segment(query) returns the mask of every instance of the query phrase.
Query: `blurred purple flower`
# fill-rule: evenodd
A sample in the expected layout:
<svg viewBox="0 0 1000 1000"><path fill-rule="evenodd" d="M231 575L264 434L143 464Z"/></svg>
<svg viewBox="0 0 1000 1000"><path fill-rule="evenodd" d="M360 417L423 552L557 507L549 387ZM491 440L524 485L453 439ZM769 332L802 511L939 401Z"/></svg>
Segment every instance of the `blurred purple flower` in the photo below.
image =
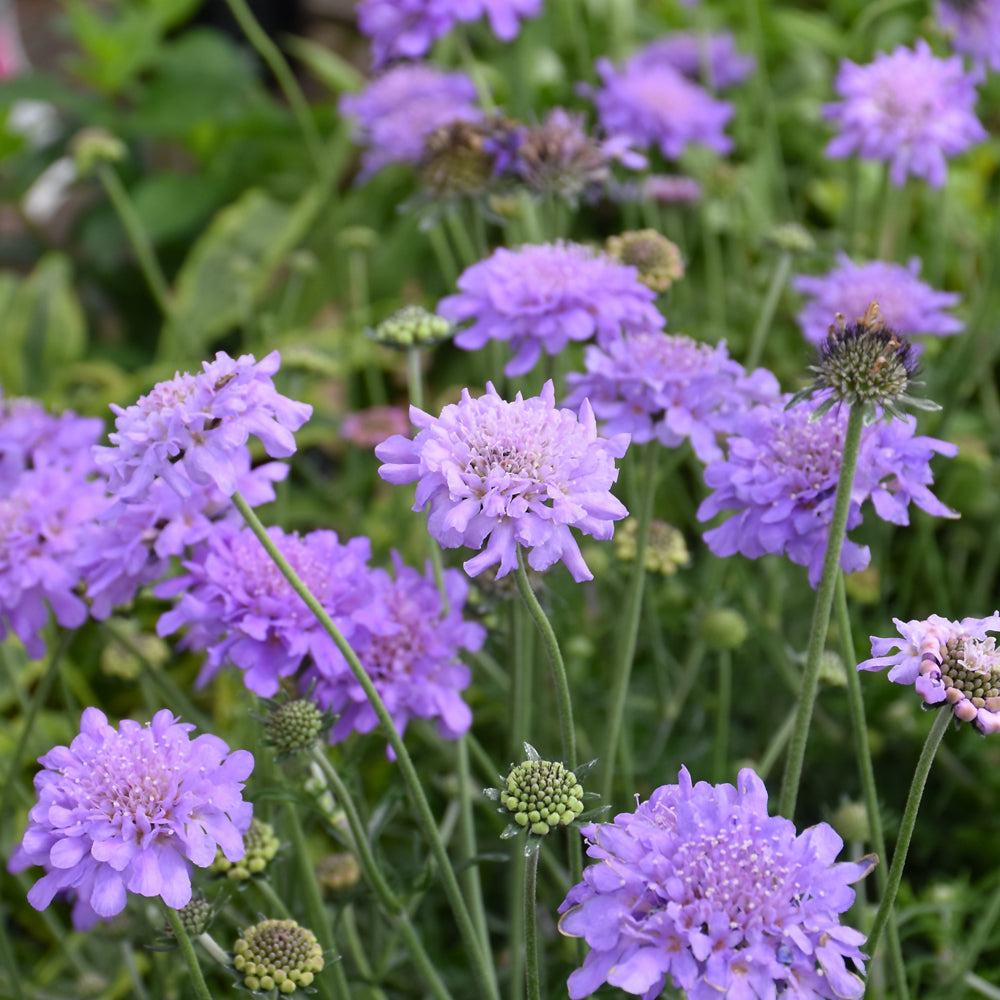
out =
<svg viewBox="0 0 1000 1000"><path fill-rule="evenodd" d="M949 704L958 720L971 723L984 735L1000 732L1000 652L996 648L996 639L987 632L1000 632L1000 611L984 619L966 618L957 622L932 614L926 621L893 619L901 637L871 638L872 657L858 665L857 670L879 670L890 665L889 681L915 687L927 706Z"/></svg>
<svg viewBox="0 0 1000 1000"><path fill-rule="evenodd" d="M463 565L470 577L499 562L497 579L516 569L518 543L528 549L529 567L541 572L561 559L577 581L592 579L570 527L603 540L612 537L614 521L626 517L627 509L608 491L619 475L613 460L623 456L628 444L627 434L605 439L598 436L593 411L585 400L578 416L568 409L555 409L553 382L547 381L540 396L524 399L519 392L513 403L503 400L489 382L486 394L474 400L466 388L459 403L446 406L437 418L411 406L410 419L420 430L413 441L397 435L376 448L376 455L384 464L378 473L394 485L417 482L414 511L430 507L427 530L445 547L487 548Z"/></svg>
<svg viewBox="0 0 1000 1000"><path fill-rule="evenodd" d="M638 181L629 181L616 185L611 192L611 198L620 203L640 203L648 201L664 204L684 204L693 203L701 200L704 191L698 181L682 175L650 174Z"/></svg>
<svg viewBox="0 0 1000 1000"><path fill-rule="evenodd" d="M731 33L702 34L698 32L677 31L665 35L633 53L630 62L653 69L665 63L692 81L713 89L725 89L743 82L755 71L756 59L740 52Z"/></svg>
<svg viewBox="0 0 1000 1000"><path fill-rule="evenodd" d="M689 143L701 143L721 153L729 153L733 142L722 132L735 111L730 103L717 100L665 62L650 63L634 56L618 71L608 59L597 59L595 68L604 86L599 89L586 88L596 107L601 125L608 136L622 135L641 146L656 144L666 159L678 159Z"/></svg>
<svg viewBox="0 0 1000 1000"><path fill-rule="evenodd" d="M582 830L589 843L587 855L595 860L559 908L561 932L585 939L591 950L568 981L570 1000L581 1000L606 983L649 1000L659 996L669 978L691 1000L791 997L833 1000L859 1000L866 984L847 962L863 974L862 933L839 922L856 897L850 886L872 870L870 860L834 863L844 843L831 826L822 822L797 835L792 821L768 815L766 786L749 767L740 771L736 785L693 783L687 768L680 768L678 784L659 787L631 813L617 814L613 823L592 824Z"/></svg>
<svg viewBox="0 0 1000 1000"><path fill-rule="evenodd" d="M220 351L213 362L204 362L202 373L177 375L171 381L158 383L147 396L125 409L112 403L117 430L108 435L113 447L96 447L94 453L97 465L108 472L110 492L123 502L141 502L147 498L155 478L160 477L185 498L195 486L214 482L224 496L231 497L237 488L237 478L250 435L258 437L270 457L287 457L296 451L294 433L310 418L312 407L286 398L276 391L271 378L281 364L277 350L258 362L249 354L235 360Z"/></svg>
<svg viewBox="0 0 1000 1000"><path fill-rule="evenodd" d="M922 261L914 256L906 266L876 260L857 266L846 254L837 253L837 267L823 276L796 275L792 283L796 290L811 297L797 317L805 339L818 346L825 340L837 313L843 314L850 323L865 314L872 302L877 302L886 325L903 335L923 334L945 336L956 334L964 329L963 322L944 311L960 302L960 294L938 291L918 279Z"/></svg>
<svg viewBox="0 0 1000 1000"><path fill-rule="evenodd" d="M163 637L187 626L179 647L207 651L207 658L196 682L199 686L208 682L228 661L243 671L245 687L263 697L274 697L282 678L294 676L308 656L325 672L334 673L342 659L333 642L250 530L224 522L213 525L205 542L183 564L186 574L163 582L153 590L158 597L181 597L159 620L156 631ZM373 588L366 564L371 552L367 538L356 538L341 544L333 531L315 531L301 538L273 526L268 532L286 559L360 655L370 634L388 630L383 609Z"/></svg>
<svg viewBox="0 0 1000 1000"><path fill-rule="evenodd" d="M908 174L925 179L933 187L943 186L947 172L946 157L955 156L988 136L975 114L976 78L966 73L960 58L936 59L926 41L918 38L914 50L901 45L891 54L879 52L871 64L861 66L843 59L834 85L842 101L825 105L824 115L839 127L840 133L827 146L826 155L840 159L856 153L864 159L886 161L892 183L902 187Z"/></svg>
<svg viewBox="0 0 1000 1000"><path fill-rule="evenodd" d="M982 70L987 67L1000 72L1000 2L996 0L944 0L935 6L941 31L949 36L954 50L971 58L976 69Z"/></svg>
<svg viewBox="0 0 1000 1000"><path fill-rule="evenodd" d="M714 348L686 337L651 332L631 335L608 344L605 348L589 346L585 355L586 373L568 373L567 386L571 391L563 405L575 410L588 398L604 434L628 433L636 445L655 439L671 449L689 439L697 457L704 463L723 457L716 439L737 430L742 414L756 404L779 398L780 390L775 375L762 368L748 376L742 365L729 358L724 341Z"/></svg>
<svg viewBox="0 0 1000 1000"><path fill-rule="evenodd" d="M741 418L738 433L727 441L728 458L708 464L703 475L712 492L699 506L697 518L705 522L724 510L738 513L703 535L711 551L720 558L739 553L753 560L767 553L786 554L793 563L809 567L809 583L815 588L821 574L839 473L847 414L845 407L835 407L816 420L809 419L824 400L818 397L786 409L787 396L768 406L756 407ZM893 419L876 422L863 430L847 525L849 531L862 523L862 504L870 498L878 516L893 524L909 524L908 506L912 502L934 516L958 516L934 497L928 487L934 480L928 463L935 452L953 457L958 452L956 446L930 437L914 436L915 419ZM848 574L868 566L869 549L845 538L839 566Z"/></svg>
<svg viewBox="0 0 1000 1000"><path fill-rule="evenodd" d="M469 585L459 570L446 570L443 578L449 606L446 614L431 569L424 574L404 565L394 552L395 579L383 569L372 569L367 577L383 610L383 632L372 636L359 655L360 660L386 706L401 736L411 718L435 719L439 733L446 739L457 739L470 728L473 715L459 693L470 684L470 672L459 658L460 650L478 651L485 638L485 628L462 617ZM343 740L353 731L369 733L379 724L376 714L345 660L326 664L308 669L300 684L305 690L315 681L312 697L320 707L339 716L329 735L332 744Z"/></svg>
<svg viewBox="0 0 1000 1000"><path fill-rule="evenodd" d="M372 81L359 93L342 96L340 112L355 119L355 141L367 148L362 158L361 181L368 178L390 163L419 163L424 155L426 138L437 129L457 120L476 121L483 119L483 113L476 105L476 90L470 78L462 72L446 72L430 64L414 63L394 66Z"/></svg>
<svg viewBox="0 0 1000 1000"><path fill-rule="evenodd" d="M171 908L183 908L191 898L190 865L210 867L219 847L231 862L244 857L243 835L251 823L252 805L242 800L243 783L254 768L253 756L245 750L230 751L220 738L206 734L190 739L194 725L178 722L169 710L160 710L147 726L124 719L116 732L98 708L83 711L80 733L68 747L57 746L38 760L44 769L34 778L39 801L31 810L25 836L7 866L14 873L33 865L43 866L47 872L29 891L28 900L35 909L44 910L59 891L72 890L77 896L73 925L83 930L99 918L110 918L123 910L128 891L149 897L160 896Z"/></svg>
<svg viewBox="0 0 1000 1000"><path fill-rule="evenodd" d="M341 425L341 436L347 441L359 448L371 449L393 434L407 433L410 426L406 410L398 406L375 406L350 413L344 419Z"/></svg>
<svg viewBox="0 0 1000 1000"><path fill-rule="evenodd" d="M468 351L482 348L489 340L509 340L514 356L505 369L505 375L520 375L532 370L543 348L549 354L558 354L571 341L583 341L595 336L601 345L625 332L662 328L665 319L654 305L655 293L640 282L635 268L624 265L577 243L560 242L523 246L514 251L499 247L490 257L469 267L458 279L459 292L440 301L438 313L455 324L472 320L472 325L455 336L455 345Z"/></svg>

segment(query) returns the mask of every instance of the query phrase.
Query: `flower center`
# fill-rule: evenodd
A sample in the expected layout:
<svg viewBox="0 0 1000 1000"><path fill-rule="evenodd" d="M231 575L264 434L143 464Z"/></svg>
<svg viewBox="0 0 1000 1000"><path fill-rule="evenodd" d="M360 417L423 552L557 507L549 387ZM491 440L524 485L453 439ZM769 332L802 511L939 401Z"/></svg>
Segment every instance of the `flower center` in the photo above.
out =
<svg viewBox="0 0 1000 1000"><path fill-rule="evenodd" d="M1000 651L996 650L995 637L979 640L958 637L949 641L945 647L941 667L942 680L946 688L958 690L977 708L986 707L986 699L1000 697Z"/></svg>
<svg viewBox="0 0 1000 1000"><path fill-rule="evenodd" d="M187 373L177 376L171 381L158 384L146 395L139 400L139 404L146 413L161 413L170 411L192 396L197 384L196 376Z"/></svg>
<svg viewBox="0 0 1000 1000"><path fill-rule="evenodd" d="M771 446L771 450L780 474L790 475L797 481L794 496L799 492L812 491L818 492L835 487L839 474L842 458L841 434L834 432L837 426L830 426L834 422L828 417L809 423L809 410L797 410L784 413Z"/></svg>

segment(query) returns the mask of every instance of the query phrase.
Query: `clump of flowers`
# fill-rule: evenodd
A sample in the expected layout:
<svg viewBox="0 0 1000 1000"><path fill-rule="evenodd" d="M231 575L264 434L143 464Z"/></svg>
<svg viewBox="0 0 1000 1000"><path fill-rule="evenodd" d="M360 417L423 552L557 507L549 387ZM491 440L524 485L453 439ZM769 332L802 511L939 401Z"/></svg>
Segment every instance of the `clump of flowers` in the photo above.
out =
<svg viewBox="0 0 1000 1000"><path fill-rule="evenodd" d="M817 402L803 401L789 407L790 396L755 408L740 416L736 433L728 439L728 457L711 462L704 471L705 482L713 491L698 508L698 520L705 521L726 510L736 513L718 527L705 532L704 539L715 556L739 554L755 559L767 553L785 553L794 563L808 567L811 586L818 584L827 542L841 460L847 417L846 407L836 407L816 418ZM934 478L928 462L934 454L956 455L956 446L930 437L915 436L916 421L912 417L884 420L863 428L856 474L846 525L849 531L862 523L862 505L870 499L877 515L893 524L909 524L908 506L912 502L934 516L957 516L929 491ZM871 552L848 537L844 541L839 566L848 573L867 567Z"/></svg>
<svg viewBox="0 0 1000 1000"><path fill-rule="evenodd" d="M877 53L872 63L862 66L843 59L835 81L835 89L843 100L825 105L824 115L838 126L840 132L827 146L826 155L840 159L856 153L864 159L887 162L891 183L902 187L908 175L924 179L933 187L945 184L948 157L954 156L988 137L974 110L977 98L974 77L967 74L959 56L943 59L935 58L926 40L918 39L913 50L901 45L892 53Z"/></svg>
<svg viewBox="0 0 1000 1000"><path fill-rule="evenodd" d="M478 106L475 85L465 73L446 72L430 64L404 63L392 67L371 82L359 93L344 95L340 102L341 113L355 120L355 141L366 148L362 158L361 180L367 179L389 164L400 163L418 164L424 155L426 137L437 129L453 121L477 121L484 115Z"/></svg>
<svg viewBox="0 0 1000 1000"><path fill-rule="evenodd" d="M513 251L500 247L488 258L469 267L458 279L459 293L441 300L438 312L453 323L472 323L454 337L456 346L468 350L478 350L491 340L509 341L514 356L504 369L507 375L525 374L535 365L541 353L558 354L572 341L583 341L595 337L600 344L615 340L623 333L662 328L665 320L653 304L655 294L639 280L637 271L581 245L567 242L523 246Z"/></svg>
<svg viewBox="0 0 1000 1000"><path fill-rule="evenodd" d="M768 816L766 788L752 769L741 769L736 785L693 783L686 768L681 768L677 784L660 786L631 813L620 813L612 823L593 824L582 831L589 841L588 854L595 861L560 906L562 933L585 939L591 950L568 981L570 1000L581 1000L606 983L647 999L658 996L669 980L692 1000L713 1000L718 997L769 997L784 994L833 1000L858 1000L864 993L863 934L839 921L856 896L849 886L869 873L871 861L834 863L844 843L828 823L821 823L798 834L789 819Z"/></svg>
<svg viewBox="0 0 1000 1000"><path fill-rule="evenodd" d="M517 568L519 544L528 549L528 564L539 572L562 560L577 581L593 578L569 529L574 528L602 540L613 536L613 522L627 515L625 507L608 491L619 475L613 460L622 457L628 445L628 434L619 434L609 439L599 437L591 405L585 400L577 413L555 407L552 380L546 382L540 396L524 399L519 392L513 403L503 400L490 382L485 395L475 399L464 389L460 403L446 406L438 418L411 406L411 419L420 431L413 440L396 435L376 448L376 456L384 463L378 474L395 485L418 482L414 511L430 507L427 530L445 547L487 548L463 565L471 577L498 563L497 579Z"/></svg>
<svg viewBox="0 0 1000 1000"><path fill-rule="evenodd" d="M280 993L291 994L301 987L308 987L324 966L322 949L313 933L289 918L288 920L266 920L245 929L234 945L233 967L241 974L244 986L249 990L266 992L276 990Z"/></svg>
<svg viewBox="0 0 1000 1000"><path fill-rule="evenodd" d="M243 881L261 873L275 857L280 847L280 842L271 825L259 820L255 817L251 821L250 827L244 836L245 853L240 859L230 860L220 849L210 868L213 872L224 875L230 880Z"/></svg>
<svg viewBox="0 0 1000 1000"><path fill-rule="evenodd" d="M690 562L690 556L683 533L667 522L657 519L651 519L644 557L644 566L647 571L664 575L672 575ZM638 521L633 516L623 522L615 534L614 541L616 553L622 561L632 561L636 559L638 550Z"/></svg>
<svg viewBox="0 0 1000 1000"><path fill-rule="evenodd" d="M289 457L296 449L294 434L311 416L312 407L278 394L271 377L280 367L280 356L276 350L259 362L250 354L234 360L220 350L213 362L203 362L203 371L195 375L178 373L172 381L158 383L149 394L125 409L112 403L116 430L108 435L113 447L96 447L94 454L97 465L108 473L108 490L123 502L140 502L148 497L154 480L160 478L184 498L191 494L195 485L214 484L226 498L235 494L249 437L256 436L272 458Z"/></svg>
<svg viewBox="0 0 1000 1000"><path fill-rule="evenodd" d="M922 262L914 256L906 266L882 261L854 264L846 254L838 253L835 267L823 276L796 275L792 282L794 288L809 297L797 318L804 337L818 347L826 337L831 317L839 313L849 317L862 315L872 301L877 301L888 326L906 336L918 334L948 336L961 332L965 325L948 311L961 300L957 293L937 291L918 278Z"/></svg>
<svg viewBox="0 0 1000 1000"><path fill-rule="evenodd" d="M178 722L170 711L161 709L147 726L125 719L116 731L98 708L83 711L80 733L68 747L57 746L39 759L44 769L34 778L39 800L29 813L29 826L8 867L13 873L38 864L47 872L28 892L28 900L38 911L46 908L58 892L71 889L77 896L72 918L77 929L85 929L101 918L110 918L125 908L128 892L161 897L168 906L179 909L191 900L190 865L210 867L218 848L233 862L244 855L243 835L251 825L252 805L242 800L243 784L253 769L253 756L245 750L231 751L221 739L206 733L191 739L193 725Z"/></svg>
<svg viewBox="0 0 1000 1000"><path fill-rule="evenodd" d="M680 248L654 229L642 229L608 237L605 247L608 256L626 265L636 267L640 281L657 292L663 293L684 276L685 268Z"/></svg>
<svg viewBox="0 0 1000 1000"><path fill-rule="evenodd" d="M955 51L971 57L976 68L981 70L987 67L1000 72L1000 4L993 0L942 0L935 6L941 30L948 36Z"/></svg>
<svg viewBox="0 0 1000 1000"><path fill-rule="evenodd" d="M404 306L378 324L371 333L373 339L385 346L401 350L407 350L412 347L431 347L451 337L452 327L448 320L419 306L413 304Z"/></svg>
<svg viewBox="0 0 1000 1000"><path fill-rule="evenodd" d="M600 346L588 346L585 355L586 372L566 375L570 394L564 404L573 409L588 399L606 434L628 433L636 444L655 439L667 447L678 447L688 438L698 458L705 462L721 458L720 437L736 430L744 413L756 404L778 398L778 382L771 373L761 368L749 375L739 363L729 358L724 341L713 348L686 337L653 331L627 336Z"/></svg>
<svg viewBox="0 0 1000 1000"><path fill-rule="evenodd" d="M1000 611L983 619L970 618L954 621L933 614L926 621L893 619L900 636L884 638L871 637L872 657L859 664L857 669L872 671L890 667L889 681L914 687L923 698L925 707L949 705L957 719L971 724L984 735L1000 732L1000 653L990 632L1000 632Z"/></svg>
<svg viewBox="0 0 1000 1000"><path fill-rule="evenodd" d="M686 31L676 31L659 38L635 52L630 60L636 64L654 67L660 64L669 65L689 79L712 89L726 89L741 83L755 71L756 59L739 51L731 32L705 34Z"/></svg>

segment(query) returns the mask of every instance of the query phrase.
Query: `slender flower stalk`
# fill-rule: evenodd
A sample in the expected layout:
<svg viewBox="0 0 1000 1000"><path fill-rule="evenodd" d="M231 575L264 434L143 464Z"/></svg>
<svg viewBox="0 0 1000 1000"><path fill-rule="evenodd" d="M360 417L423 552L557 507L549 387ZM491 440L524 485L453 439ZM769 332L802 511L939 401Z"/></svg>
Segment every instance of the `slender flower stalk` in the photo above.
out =
<svg viewBox="0 0 1000 1000"><path fill-rule="evenodd" d="M197 1000L212 1000L212 995L205 980L190 937L187 932L176 908L165 906L166 914L190 974L193 993Z"/></svg>
<svg viewBox="0 0 1000 1000"><path fill-rule="evenodd" d="M786 285L791 272L792 254L789 250L782 250L775 265L760 312L751 337L750 347L744 364L748 371L755 369L759 364L780 296Z"/></svg>
<svg viewBox="0 0 1000 1000"><path fill-rule="evenodd" d="M524 941L526 965L527 1000L541 1000L540 987L536 913L537 901L537 871L540 851L535 851L526 859L524 875Z"/></svg>

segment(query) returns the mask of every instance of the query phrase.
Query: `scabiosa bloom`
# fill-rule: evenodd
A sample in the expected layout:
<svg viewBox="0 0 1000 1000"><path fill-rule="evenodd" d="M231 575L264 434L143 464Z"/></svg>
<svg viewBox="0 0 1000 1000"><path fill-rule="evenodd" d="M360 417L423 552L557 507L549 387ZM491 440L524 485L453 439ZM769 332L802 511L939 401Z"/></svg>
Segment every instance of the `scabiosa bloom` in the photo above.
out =
<svg viewBox="0 0 1000 1000"><path fill-rule="evenodd" d="M725 89L743 82L755 71L756 59L739 51L732 33L726 32L703 35L697 32L677 31L662 37L638 50L632 57L635 62L653 67L664 63L672 67L689 79L715 89Z"/></svg>
<svg viewBox="0 0 1000 1000"><path fill-rule="evenodd" d="M591 93L602 127L609 136L624 135L638 145L656 144L666 159L678 159L689 143L701 143L723 154L730 151L733 142L723 133L735 110L730 103L717 100L663 60L652 65L640 58L633 57L618 71L608 59L598 59L594 66L604 86Z"/></svg>
<svg viewBox="0 0 1000 1000"><path fill-rule="evenodd" d="M1000 4L995 0L944 0L936 6L939 24L943 32L949 36L955 51L971 57L977 69L987 67L1000 72Z"/></svg>
<svg viewBox="0 0 1000 1000"><path fill-rule="evenodd" d="M504 370L510 377L531 371L543 349L549 354L558 354L571 341L583 341L595 336L601 345L615 339L622 333L662 328L666 321L654 305L655 293L640 282L636 268L626 266L580 244L559 241L547 244L523 246L514 251L499 247L491 256L469 267L458 279L459 292L440 301L438 313L456 324L471 320L473 324L455 336L455 345L466 350L479 350L490 340L509 340L514 356Z"/></svg>
<svg viewBox="0 0 1000 1000"><path fill-rule="evenodd" d="M169 907L182 908L191 898L190 864L207 868L215 859L217 846L233 861L244 855L243 835L251 823L252 805L242 800L241 790L254 765L253 755L244 750L231 751L221 739L207 733L190 739L194 725L178 722L169 710L159 710L146 727L126 718L115 731L98 708L83 711L80 733L68 747L58 746L39 759L44 769L34 778L39 800L30 812L28 829L7 868L15 872L36 864L46 868L46 873L27 894L30 904L41 911L62 889L75 891L74 925L83 929L99 918L110 918L125 908L127 892L161 897Z"/></svg>
<svg viewBox="0 0 1000 1000"><path fill-rule="evenodd" d="M827 146L826 155L841 159L856 153L864 159L886 161L892 183L902 187L908 174L925 179L933 187L943 186L947 172L946 157L954 156L988 137L974 110L976 100L975 79L966 73L959 56L941 60L933 55L926 41L918 38L914 50L901 45L891 54L877 52L874 62L863 67L845 59L841 63L834 86L842 101L825 105L824 115L838 126L841 132Z"/></svg>
<svg viewBox="0 0 1000 1000"><path fill-rule="evenodd" d="M794 289L810 297L796 319L805 338L817 347L825 340L833 317L839 313L850 319L863 315L872 301L877 302L887 325L906 337L917 334L948 336L961 332L965 325L947 311L960 301L960 294L938 291L919 279L921 260L913 256L906 266L878 260L856 265L845 253L837 253L836 266L823 276L796 275L792 282Z"/></svg>
<svg viewBox="0 0 1000 1000"><path fill-rule="evenodd" d="M588 399L606 434L628 433L636 444L655 439L667 447L677 447L688 438L698 458L705 463L722 458L718 437L737 431L743 414L756 404L778 399L780 392L776 378L769 371L759 368L749 376L741 364L730 358L724 341L713 348L687 337L655 332L633 334L602 347L588 346L585 355L586 373L568 373L567 385L571 392L564 405L574 409Z"/></svg>
<svg viewBox="0 0 1000 1000"><path fill-rule="evenodd" d="M767 553L784 553L796 564L808 567L811 586L818 584L829 533L847 419L846 407L836 407L815 420L816 401L804 401L786 409L787 396L769 405L756 407L740 417L738 433L728 439L728 458L710 463L703 472L706 484L714 491L700 505L697 518L705 522L724 510L738 512L721 525L704 533L705 541L716 556L729 556L738 552L753 560ZM916 420L893 418L864 427L847 523L848 531L862 523L862 505L870 498L878 516L894 524L909 524L908 508L910 501L934 516L955 517L928 489L934 478L928 463L933 454L956 455L956 446L930 437L914 436ZM845 537L839 566L848 573L868 566L870 551Z"/></svg>
<svg viewBox="0 0 1000 1000"><path fill-rule="evenodd" d="M700 201L703 195L702 185L692 178L681 175L657 174L650 174L638 181L629 181L614 185L609 193L617 203L640 203L648 201L663 204L690 204Z"/></svg>
<svg viewBox="0 0 1000 1000"><path fill-rule="evenodd" d="M864 993L864 982L846 963L863 973L862 933L839 922L856 895L849 886L871 871L871 860L834 863L844 841L824 822L797 834L791 820L768 816L766 787L751 769L740 770L736 785L693 783L687 768L680 768L678 784L659 787L631 813L620 813L612 823L591 824L582 831L589 841L588 856L595 860L559 908L562 933L584 938L592 950L568 981L570 1000L582 1000L605 982L649 1000L658 996L669 978L690 1000L790 996L808 1000L854 1000Z"/></svg>
<svg viewBox="0 0 1000 1000"><path fill-rule="evenodd" d="M893 619L900 637L871 638L872 657L858 665L858 670L879 670L889 665L889 681L914 687L924 700L925 706L950 704L957 719L971 723L984 735L1000 732L1000 652L996 648L996 638L986 633L1000 631L1000 611L984 619L966 618L957 622L933 614L926 621Z"/></svg>
<svg viewBox="0 0 1000 1000"><path fill-rule="evenodd" d="M193 485L213 482L227 498L236 492L239 467L250 435L258 437L270 457L286 457L295 452L294 433L310 418L312 407L286 398L276 391L271 376L279 369L280 357L276 350L260 361L248 354L235 360L220 351L213 362L203 362L203 371L195 375L178 373L172 381L158 383L147 396L125 409L112 403L111 409L116 415L116 431L108 435L113 447L95 448L96 463L109 473L109 491L125 502L139 502L147 498L153 482L159 476L184 498L192 493Z"/></svg>
<svg viewBox="0 0 1000 1000"><path fill-rule="evenodd" d="M455 120L476 121L484 115L476 105L476 89L471 79L462 72L447 72L426 63L404 64L393 67L369 83L360 93L342 96L340 104L340 112L355 119L355 141L366 147L359 179L363 181L391 163L419 163L424 154L425 140L429 134Z"/></svg>
<svg viewBox="0 0 1000 1000"><path fill-rule="evenodd" d="M613 461L624 456L629 437L622 433L609 439L599 438L591 406L584 400L579 414L555 407L553 383L549 380L538 397L523 399L519 392L513 402L504 401L489 382L486 394L474 400L465 389L460 403L446 406L437 419L411 405L411 420L420 430L413 441L397 435L376 448L376 455L384 464L378 474L395 485L417 481L415 511L429 506L428 530L446 549L462 546L485 550L463 564L470 577L499 562L497 580L517 568L517 544L527 547L529 567L541 571L562 559L576 581L593 579L570 530L572 526L601 540L613 537L613 522L627 515L625 507L608 491L619 475Z"/></svg>
<svg viewBox="0 0 1000 1000"><path fill-rule="evenodd" d="M485 639L485 628L462 617L469 585L458 570L445 570L444 583L449 605L446 614L430 567L424 575L404 565L398 555L393 553L394 577L382 569L370 570L369 581L383 610L383 632L371 637L358 656L402 736L410 718L435 719L439 734L446 739L457 739L471 727L472 714L460 694L470 683L470 672L459 658L460 650L477 651ZM352 731L371 732L379 722L366 694L344 660L311 668L302 679L302 687L311 687L316 704L339 716L329 734L332 743L345 739Z"/></svg>

